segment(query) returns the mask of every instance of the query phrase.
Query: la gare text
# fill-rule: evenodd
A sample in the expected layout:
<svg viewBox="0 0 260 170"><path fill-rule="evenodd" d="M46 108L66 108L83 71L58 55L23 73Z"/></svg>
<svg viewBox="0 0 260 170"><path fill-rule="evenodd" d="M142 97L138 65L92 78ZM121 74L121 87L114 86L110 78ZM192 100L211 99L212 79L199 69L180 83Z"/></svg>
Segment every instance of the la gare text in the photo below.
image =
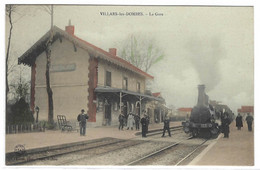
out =
<svg viewBox="0 0 260 170"><path fill-rule="evenodd" d="M100 15L103 16L164 16L164 14L159 12L151 12L147 13L139 12L100 12Z"/></svg>

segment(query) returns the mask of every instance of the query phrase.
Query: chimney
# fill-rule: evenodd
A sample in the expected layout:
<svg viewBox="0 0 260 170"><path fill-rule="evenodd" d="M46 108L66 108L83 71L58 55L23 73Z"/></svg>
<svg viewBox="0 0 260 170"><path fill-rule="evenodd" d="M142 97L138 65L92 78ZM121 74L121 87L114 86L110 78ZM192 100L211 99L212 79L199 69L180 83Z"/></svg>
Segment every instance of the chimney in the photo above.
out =
<svg viewBox="0 0 260 170"><path fill-rule="evenodd" d="M116 56L117 50L116 48L109 48L109 53Z"/></svg>
<svg viewBox="0 0 260 170"><path fill-rule="evenodd" d="M71 20L69 20L69 22L68 26L65 27L65 31L70 34L73 35L74 35L74 25L71 25Z"/></svg>
<svg viewBox="0 0 260 170"><path fill-rule="evenodd" d="M208 104L208 97L205 93L205 85L198 85L198 101L197 106L201 106L199 107L203 106L207 106Z"/></svg>

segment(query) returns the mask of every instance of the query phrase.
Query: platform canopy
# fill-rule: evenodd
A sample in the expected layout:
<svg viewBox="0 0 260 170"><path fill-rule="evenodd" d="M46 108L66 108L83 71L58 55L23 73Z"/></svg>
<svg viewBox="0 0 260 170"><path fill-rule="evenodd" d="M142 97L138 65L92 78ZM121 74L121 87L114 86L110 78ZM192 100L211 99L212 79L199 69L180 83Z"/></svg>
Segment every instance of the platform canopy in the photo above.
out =
<svg viewBox="0 0 260 170"><path fill-rule="evenodd" d="M164 99L163 98L155 97L150 95L144 94L139 93L125 90L116 88L106 87L96 87L95 90L95 92L102 93L121 93L125 95L133 95L139 97L141 97L143 99L145 98L158 101L163 102L164 102Z"/></svg>

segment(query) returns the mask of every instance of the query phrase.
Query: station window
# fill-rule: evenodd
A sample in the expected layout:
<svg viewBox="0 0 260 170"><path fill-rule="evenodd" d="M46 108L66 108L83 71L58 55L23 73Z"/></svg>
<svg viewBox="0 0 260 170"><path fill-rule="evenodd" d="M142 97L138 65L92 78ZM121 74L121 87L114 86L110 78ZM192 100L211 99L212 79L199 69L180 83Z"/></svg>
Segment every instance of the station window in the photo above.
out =
<svg viewBox="0 0 260 170"><path fill-rule="evenodd" d="M111 72L107 71L106 72L106 76L105 81L106 79L105 84L105 86L107 86L111 87Z"/></svg>
<svg viewBox="0 0 260 170"><path fill-rule="evenodd" d="M140 82L137 82L136 89L137 87L137 92L141 93L140 92Z"/></svg>
<svg viewBox="0 0 260 170"><path fill-rule="evenodd" d="M129 78L125 77L123 79L123 88L124 90L128 90L128 79Z"/></svg>

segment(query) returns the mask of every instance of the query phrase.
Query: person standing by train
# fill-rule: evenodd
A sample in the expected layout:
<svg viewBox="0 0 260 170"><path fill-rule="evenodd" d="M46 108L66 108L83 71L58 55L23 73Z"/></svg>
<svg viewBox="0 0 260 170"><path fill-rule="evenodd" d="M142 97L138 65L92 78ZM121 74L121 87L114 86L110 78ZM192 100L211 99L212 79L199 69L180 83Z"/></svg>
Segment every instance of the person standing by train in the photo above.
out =
<svg viewBox="0 0 260 170"><path fill-rule="evenodd" d="M135 122L136 130L139 130L140 120L140 116L137 114L134 115Z"/></svg>
<svg viewBox="0 0 260 170"><path fill-rule="evenodd" d="M80 136L85 136L86 130L86 124L87 120L89 117L86 113L85 115L85 111L86 110L82 109L80 114L78 115L77 120L79 121L80 129Z"/></svg>
<svg viewBox="0 0 260 170"><path fill-rule="evenodd" d="M142 137L148 137L146 136L148 128L146 127L148 126L147 121L146 115L144 114L141 119L142 131Z"/></svg>
<svg viewBox="0 0 260 170"><path fill-rule="evenodd" d="M228 119L228 114L229 113L225 112L224 113L222 121L222 129L224 134L224 138L229 138L229 131L230 133L229 128L229 124L231 123L229 117Z"/></svg>
<svg viewBox="0 0 260 170"><path fill-rule="evenodd" d="M123 113L120 113L118 118L119 120L119 131L120 129L123 130L124 124L124 117Z"/></svg>
<svg viewBox="0 0 260 170"><path fill-rule="evenodd" d="M238 115L236 118L236 124L237 130L241 130L241 127L243 127L242 117L239 112Z"/></svg>
<svg viewBox="0 0 260 170"><path fill-rule="evenodd" d="M254 119L253 118L250 114L249 112L246 118L247 123L248 127L248 131L252 131L252 123Z"/></svg>
<svg viewBox="0 0 260 170"><path fill-rule="evenodd" d="M165 135L165 132L167 129L169 137L171 137L170 126L170 120L168 116L165 116L164 123L163 133L162 137L166 136Z"/></svg>
<svg viewBox="0 0 260 170"><path fill-rule="evenodd" d="M144 114L147 122L146 125L146 133L148 133L148 129L150 122L150 118L149 114L147 114L146 110L144 110Z"/></svg>

